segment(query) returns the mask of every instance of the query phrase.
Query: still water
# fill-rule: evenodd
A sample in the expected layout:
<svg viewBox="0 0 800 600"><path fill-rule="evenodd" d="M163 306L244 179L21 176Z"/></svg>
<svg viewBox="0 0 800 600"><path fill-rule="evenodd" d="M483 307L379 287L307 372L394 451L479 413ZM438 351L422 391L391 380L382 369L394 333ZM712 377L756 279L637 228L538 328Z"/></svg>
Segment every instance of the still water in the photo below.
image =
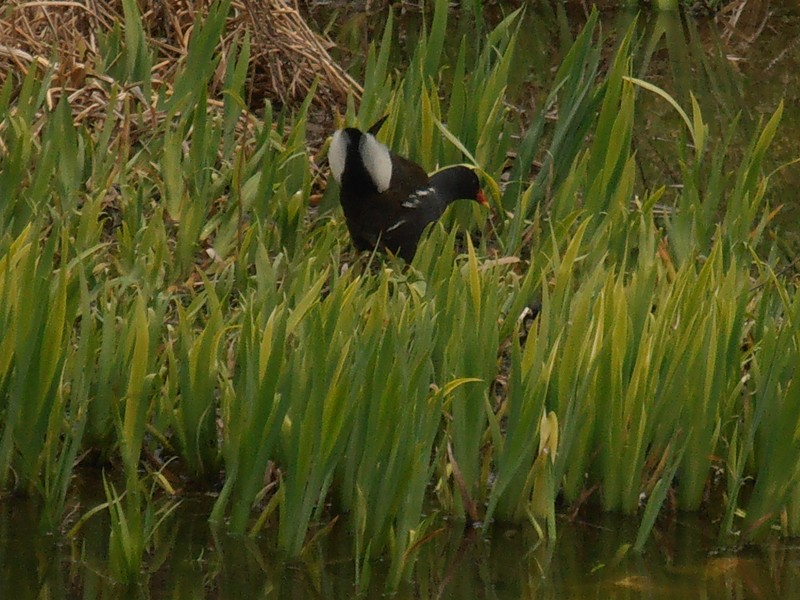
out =
<svg viewBox="0 0 800 600"><path fill-rule="evenodd" d="M532 530L494 528L489 539L476 529L465 532L461 524L447 525L421 548L414 580L405 584L394 597L400 599L483 599L558 598L681 599L800 598L800 543L775 541L768 545L732 553L715 547L712 526L700 515L676 515L659 523L644 554L626 553L627 543L637 535L635 521L601 514L559 521L557 544L542 544ZM114 582L108 571L108 525L105 511L90 519L72 541L37 534L36 509L27 501L15 500L0 502L0 598L20 600L41 599L146 597L154 599L201 598L235 599L250 598L337 599L356 595L352 546L344 525L337 526L302 563L285 563L272 551L268 535L255 539L228 536L212 530L206 520L213 499L200 495L186 497L179 508L159 527L138 584L127 589ZM84 477L75 510L85 510L103 500L97 480ZM385 564L372 564L372 580L363 598L383 597Z"/></svg>
<svg viewBox="0 0 800 600"><path fill-rule="evenodd" d="M776 538L762 546L734 551L717 546L709 516L672 514L658 523L643 554L627 551L639 525L636 520L594 513L559 519L557 544L543 544L532 530L493 528L489 534L448 523L421 548L415 578L402 587L396 598L508 599L529 598L800 598L800 542ZM6 498L0 504L0 599L149 597L154 598L351 598L356 593L351 541L343 518L302 563L285 563L273 552L269 532L257 539L231 537L211 529L207 521L213 497L189 494L157 529L138 585L124 590L110 575L108 514L103 510L87 521L74 537L37 535L37 508L27 500ZM683 20L676 15L639 14L637 25L639 49L634 67L636 74L668 90L685 106L694 92L712 129L718 132L739 115L741 143L745 143L760 120L773 112L782 97L785 102L784 120L768 163L773 169L800 155L800 11L797 2L732 2L733 8L716 20L704 18ZM520 105L532 107L586 15L583 3L536 3L529 5L517 55L515 88L508 91ZM676 184L681 178L673 150L680 120L665 103L643 94L636 118L640 184L645 187ZM344 49L340 58L356 63L364 45L386 20L381 14L367 14L329 4L310 14ZM780 217L789 237L800 233L800 171L787 167L774 175L771 203L785 205ZM64 527L66 532L83 513L105 501L98 483L99 472L79 477L71 499L72 515ZM636 14L603 9L602 21L611 56L614 38L629 27ZM365 598L382 596L386 565L375 563ZM399 16L398 30L419 28L420 15L411 10ZM452 40L480 24L451 20ZM401 65L407 55L402 32L394 58ZM489 22L498 15L488 11L483 17Z"/></svg>

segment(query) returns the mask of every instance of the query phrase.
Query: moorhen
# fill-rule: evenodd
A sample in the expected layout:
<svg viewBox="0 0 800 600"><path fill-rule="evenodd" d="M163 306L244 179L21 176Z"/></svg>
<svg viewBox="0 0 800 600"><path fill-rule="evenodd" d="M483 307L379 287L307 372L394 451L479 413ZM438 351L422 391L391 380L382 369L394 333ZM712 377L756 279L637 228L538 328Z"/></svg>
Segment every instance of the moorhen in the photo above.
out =
<svg viewBox="0 0 800 600"><path fill-rule="evenodd" d="M415 253L420 237L428 224L439 219L448 205L457 199L471 199L488 206L475 171L465 166L450 166L429 176L421 166L392 152L374 137L384 121L385 116L365 133L353 127L336 131L333 135L328 157L333 176L340 185L340 200L353 244L358 251L375 249L388 250L410 263Z"/></svg>

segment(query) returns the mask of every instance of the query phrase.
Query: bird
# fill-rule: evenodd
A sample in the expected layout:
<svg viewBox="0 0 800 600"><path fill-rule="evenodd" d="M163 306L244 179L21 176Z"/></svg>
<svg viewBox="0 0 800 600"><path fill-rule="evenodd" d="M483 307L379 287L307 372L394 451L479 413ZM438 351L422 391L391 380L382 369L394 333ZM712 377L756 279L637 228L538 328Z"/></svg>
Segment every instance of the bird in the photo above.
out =
<svg viewBox="0 0 800 600"><path fill-rule="evenodd" d="M340 186L339 198L353 245L358 251L379 249L401 257L409 264L413 258L422 234L428 224L439 219L449 204L458 199L473 200L485 206L488 204L475 171L463 165L446 167L429 176L421 166L391 151L374 137L387 117L384 117L366 131L351 127L338 130L333 134L328 154L328 159L332 174Z"/></svg>

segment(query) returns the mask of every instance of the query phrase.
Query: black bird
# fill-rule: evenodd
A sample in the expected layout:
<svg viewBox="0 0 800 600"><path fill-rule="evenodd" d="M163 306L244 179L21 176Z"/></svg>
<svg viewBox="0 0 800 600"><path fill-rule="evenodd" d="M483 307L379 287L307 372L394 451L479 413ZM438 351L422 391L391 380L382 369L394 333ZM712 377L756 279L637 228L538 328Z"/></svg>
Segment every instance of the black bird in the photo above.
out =
<svg viewBox="0 0 800 600"><path fill-rule="evenodd" d="M374 137L385 120L385 116L365 133L352 127L336 131L333 136L328 156L333 176L340 185L340 200L353 244L358 251L375 249L388 250L410 263L414 255L420 238L427 224L439 219L448 205L457 199L471 199L488 206L475 171L465 166L453 166L440 170L429 177L421 166L392 152Z"/></svg>

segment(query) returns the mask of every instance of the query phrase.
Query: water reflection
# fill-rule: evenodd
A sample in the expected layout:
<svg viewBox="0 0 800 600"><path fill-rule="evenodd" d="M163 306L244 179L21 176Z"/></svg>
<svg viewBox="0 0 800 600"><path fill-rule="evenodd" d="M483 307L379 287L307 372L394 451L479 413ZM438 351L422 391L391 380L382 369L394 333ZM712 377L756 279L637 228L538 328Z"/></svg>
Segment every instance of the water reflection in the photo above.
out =
<svg viewBox="0 0 800 600"><path fill-rule="evenodd" d="M733 555L713 551L715 527L702 517L679 515L660 524L642 556L627 550L627 543L636 536L636 522L616 516L599 514L573 522L560 521L558 543L542 544L532 529L495 527L487 539L481 530L464 530L461 524L446 525L421 548L413 581L403 583L396 599L473 599L514 600L521 598L785 598L800 587L800 545L778 542ZM72 543L58 543L53 537L36 535L37 511L28 501L13 500L0 503L0 597L22 600L40 598L216 598L221 599L256 598L327 599L356 597L352 544L343 519L300 562L286 563L272 549L268 536L258 538L234 537L213 531L206 522L210 498L199 496L188 498L157 533L139 585L126 589L116 584L107 569L108 529L103 512L85 525ZM370 565L372 578L362 597L374 598L383 596L388 565L380 561Z"/></svg>

